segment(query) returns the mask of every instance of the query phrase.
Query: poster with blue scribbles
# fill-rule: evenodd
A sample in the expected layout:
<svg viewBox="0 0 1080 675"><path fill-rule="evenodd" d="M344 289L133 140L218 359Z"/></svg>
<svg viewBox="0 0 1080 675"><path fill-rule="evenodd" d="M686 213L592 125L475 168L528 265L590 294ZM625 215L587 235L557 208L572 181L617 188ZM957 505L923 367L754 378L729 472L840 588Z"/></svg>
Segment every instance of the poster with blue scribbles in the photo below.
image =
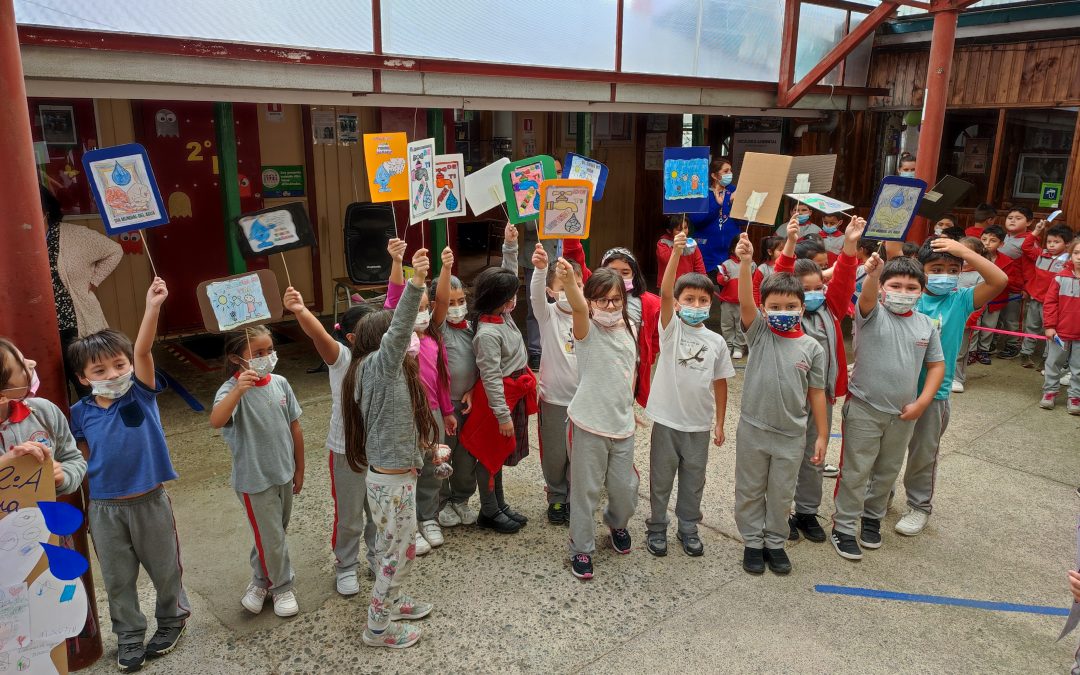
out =
<svg viewBox="0 0 1080 675"><path fill-rule="evenodd" d="M292 249L316 246L316 240L308 215L306 205L301 202L294 202L242 215L237 218L237 239L241 253L249 259L274 253L282 253Z"/></svg>
<svg viewBox="0 0 1080 675"><path fill-rule="evenodd" d="M169 223L169 218L152 170L146 150L142 145L134 143L91 150L83 155L82 162L85 173L90 177L89 185L108 235L117 235L129 231L143 229Z"/></svg>
<svg viewBox="0 0 1080 675"><path fill-rule="evenodd" d="M709 187L709 147L673 147L665 148L663 154L664 163L663 170L663 213L702 213L708 211Z"/></svg>

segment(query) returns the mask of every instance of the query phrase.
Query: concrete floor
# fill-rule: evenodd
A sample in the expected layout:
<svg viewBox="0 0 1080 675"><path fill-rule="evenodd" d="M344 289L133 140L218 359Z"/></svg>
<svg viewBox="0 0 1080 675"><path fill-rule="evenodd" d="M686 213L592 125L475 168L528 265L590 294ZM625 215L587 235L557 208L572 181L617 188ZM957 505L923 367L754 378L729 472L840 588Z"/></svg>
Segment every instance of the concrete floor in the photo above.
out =
<svg viewBox="0 0 1080 675"><path fill-rule="evenodd" d="M406 651L376 650L361 644L370 581L363 579L361 595L346 600L335 593L330 538L332 518L325 439L330 407L326 375L303 372L316 359L305 343L282 345L278 371L290 379L303 405L308 454L306 485L296 504L289 538L301 615L287 621L275 617L270 608L253 617L238 603L250 575L247 557L252 541L240 504L229 486L229 453L202 413L192 413L173 393L161 396L162 415L180 480L169 486L179 524L187 588L195 609L185 637L174 653L145 667L148 673L577 672L902 672L1065 673L1078 637L1054 643L1064 618L816 593L815 584L830 584L1036 605L1068 607L1065 573L1075 556L1080 417L1037 409L1041 377L1011 361L971 369L968 392L953 397L953 422L944 439L935 514L923 535L905 540L892 532L901 502L890 512L883 529L886 544L859 563L844 562L828 544L801 542L788 547L796 570L788 577L746 575L740 568L742 547L732 518L734 445L742 375L732 382L727 443L713 452L704 502L704 558L685 557L672 536L669 556L655 559L643 547L648 504L648 429L638 430L637 463L642 476L637 513L630 523L636 550L617 557L605 541L595 557L596 579L582 583L571 576L566 558L566 529L545 523L543 483L536 452L505 476L508 500L533 520L519 533L509 537L461 527L446 531L447 544L419 560L405 586L408 593L436 604L419 645ZM159 362L208 403L221 379L220 373L196 373L159 350ZM115 672L115 646L99 581L106 656L87 672ZM144 611L152 612L152 589L144 575L141 586ZM825 515L831 514L831 479L826 479ZM839 439L832 440L829 460L838 460Z"/></svg>

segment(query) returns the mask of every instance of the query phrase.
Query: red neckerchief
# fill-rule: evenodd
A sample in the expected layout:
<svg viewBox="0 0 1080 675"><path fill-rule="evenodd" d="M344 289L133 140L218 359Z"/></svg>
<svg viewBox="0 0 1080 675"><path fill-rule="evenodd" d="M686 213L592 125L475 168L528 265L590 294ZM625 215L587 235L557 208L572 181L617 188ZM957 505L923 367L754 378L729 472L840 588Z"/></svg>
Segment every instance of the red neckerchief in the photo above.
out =
<svg viewBox="0 0 1080 675"><path fill-rule="evenodd" d="M770 331L780 337L792 339L800 337L804 335L801 325L789 331L781 331L774 329L770 324L768 327Z"/></svg>
<svg viewBox="0 0 1080 675"><path fill-rule="evenodd" d="M267 374L267 375L253 383L253 386L260 387L266 386L270 383L271 379L271 374ZM233 379L238 379L240 373L238 372L233 375Z"/></svg>
<svg viewBox="0 0 1080 675"><path fill-rule="evenodd" d="M505 323L502 316L494 315L483 315L478 318L480 323L501 324Z"/></svg>
<svg viewBox="0 0 1080 675"><path fill-rule="evenodd" d="M450 327L461 330L462 329L466 329L468 325L466 321L457 322L447 321L447 323Z"/></svg>
<svg viewBox="0 0 1080 675"><path fill-rule="evenodd" d="M29 417L31 413L30 407L25 402L20 400L21 401L11 401L9 404L9 412L8 419L4 422L12 424L20 423Z"/></svg>

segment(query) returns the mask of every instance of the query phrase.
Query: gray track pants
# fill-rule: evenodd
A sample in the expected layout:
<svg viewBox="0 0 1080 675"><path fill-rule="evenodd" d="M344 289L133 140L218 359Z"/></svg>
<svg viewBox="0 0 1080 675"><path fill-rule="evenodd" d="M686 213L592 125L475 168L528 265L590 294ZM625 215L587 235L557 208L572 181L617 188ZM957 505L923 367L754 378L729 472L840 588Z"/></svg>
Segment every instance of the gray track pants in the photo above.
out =
<svg viewBox="0 0 1080 675"><path fill-rule="evenodd" d="M446 436L446 444L452 449L451 461L454 471L449 479L442 481L440 496L440 508L450 502L457 504L466 504L477 489L476 476L476 460L459 441L459 436ZM459 401L453 401L459 434L463 428L465 418L462 413L463 404Z"/></svg>
<svg viewBox="0 0 1080 675"><path fill-rule="evenodd" d="M1044 334L1043 319L1043 302L1029 298L1024 311L1024 333L1042 335ZM1038 340L1034 338L1024 338L1022 343L1021 354L1034 355L1037 348L1037 343L1043 343L1043 359L1047 353L1044 340Z"/></svg>
<svg viewBox="0 0 1080 675"><path fill-rule="evenodd" d="M814 454L817 432L816 424L812 411L808 417L803 456L799 469L795 493L795 513L816 515L821 504L824 462L819 465L814 465L811 461ZM833 404L826 403L827 425L831 430L833 418Z"/></svg>
<svg viewBox="0 0 1080 675"><path fill-rule="evenodd" d="M618 439L595 435L572 424L571 439L571 472L574 482L574 488L571 494L570 531L569 547L571 556L578 554L592 555L595 551L595 511L599 502L601 490L607 488L608 504L603 517L605 524L611 529L622 529L626 527L636 508L639 477L634 464L634 436Z"/></svg>
<svg viewBox="0 0 1080 675"><path fill-rule="evenodd" d="M710 437L710 432L686 432L676 430L659 423L654 423L651 437L650 460L650 492L651 514L645 523L649 532L666 532L669 521L667 510L676 475L679 483L675 512L678 523L678 531L684 534L696 534L698 523L702 520L701 504L706 475Z"/></svg>
<svg viewBox="0 0 1080 675"><path fill-rule="evenodd" d="M731 350L738 349L745 351L746 345L745 335L741 326L741 318L740 307L738 303L719 302L720 310L721 333Z"/></svg>
<svg viewBox="0 0 1080 675"><path fill-rule="evenodd" d="M791 437L759 428L740 419L736 437L735 498L735 520L746 548L783 548L789 534L788 515L794 493L800 464L802 460L804 436Z"/></svg>
<svg viewBox="0 0 1080 675"><path fill-rule="evenodd" d="M370 569L375 570L374 550L376 531L366 500L365 473L354 472L344 454L330 451L329 456L332 496L334 504L334 518L331 544L335 557L335 566L337 575L356 570L359 563L361 537L365 544L365 555Z"/></svg>
<svg viewBox="0 0 1080 675"><path fill-rule="evenodd" d="M290 521L293 496L292 481L286 484L271 487L259 493L236 493L245 509L254 538L250 561L253 572L252 581L256 586L269 590L273 596L292 590L294 576L289 555L286 537L287 528Z"/></svg>
<svg viewBox="0 0 1080 675"><path fill-rule="evenodd" d="M540 400L539 428L541 447L541 464L546 486L548 504L567 503L570 490L569 475L568 441L569 423L566 406L560 406Z"/></svg>
<svg viewBox="0 0 1080 675"><path fill-rule="evenodd" d="M909 506L927 513L931 512L941 438L947 428L950 416L950 403L948 399L941 400L935 399L915 423L911 439L908 445L907 463L903 479Z"/></svg>
<svg viewBox="0 0 1080 675"><path fill-rule="evenodd" d="M1047 341L1049 350L1044 370L1044 382L1043 393L1058 393L1060 389L1060 379L1065 374L1071 372L1071 377L1067 390L1067 396L1071 398L1080 397L1080 341L1063 341L1064 347L1052 339Z"/></svg>

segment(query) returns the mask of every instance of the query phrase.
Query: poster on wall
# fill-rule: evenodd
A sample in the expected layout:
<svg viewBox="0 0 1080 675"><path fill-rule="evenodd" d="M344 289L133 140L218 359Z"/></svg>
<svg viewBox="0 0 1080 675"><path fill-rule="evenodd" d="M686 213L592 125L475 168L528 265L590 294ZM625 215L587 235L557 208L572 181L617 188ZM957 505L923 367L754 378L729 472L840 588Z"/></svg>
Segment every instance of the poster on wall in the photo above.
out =
<svg viewBox="0 0 1080 675"><path fill-rule="evenodd" d="M336 131L335 117L333 110L323 110L313 109L311 112L312 134L314 144L332 145L335 143Z"/></svg>
<svg viewBox="0 0 1080 675"><path fill-rule="evenodd" d="M466 212L466 199L463 191L464 187L464 165L463 154L452 154L436 155L434 160L435 217L439 218L464 216Z"/></svg>
<svg viewBox="0 0 1080 675"><path fill-rule="evenodd" d="M410 217L410 225L414 224L434 216L436 211L434 193L434 172L435 146L433 137L409 143L407 147L408 169L408 182Z"/></svg>
<svg viewBox="0 0 1080 675"><path fill-rule="evenodd" d="M249 258L283 252L297 248L312 247L317 244L310 222L305 204L298 202L293 202L242 215L237 220L237 237L241 252L245 257Z"/></svg>
<svg viewBox="0 0 1080 675"><path fill-rule="evenodd" d="M305 195L305 188L304 167L300 165L277 165L275 166L262 166L261 178L263 198L297 197Z"/></svg>
<svg viewBox="0 0 1080 675"><path fill-rule="evenodd" d="M372 203L409 199L409 178L406 170L408 143L405 132L364 134L363 139L367 177Z"/></svg>
<svg viewBox="0 0 1080 675"><path fill-rule="evenodd" d="M544 180L556 178L554 160L548 155L539 155L512 162L502 168L502 182L507 208L508 220L512 223L517 224L535 219L539 216L540 206L540 185Z"/></svg>
<svg viewBox="0 0 1080 675"><path fill-rule="evenodd" d="M73 106L59 105L47 105L43 104L38 106L39 117L41 125L43 141L48 145L73 146L78 145Z"/></svg>
<svg viewBox="0 0 1080 675"><path fill-rule="evenodd" d="M351 145L357 143L359 139L358 128L358 114L339 114L337 117L337 142L343 145Z"/></svg>
<svg viewBox="0 0 1080 675"><path fill-rule="evenodd" d="M262 270L205 281L199 284L196 291L202 319L207 330L217 333L229 331L248 326L263 324L281 318L283 311L282 298L275 275L270 269Z"/></svg>
<svg viewBox="0 0 1080 675"><path fill-rule="evenodd" d="M920 179L895 176L886 176L879 187L863 236L869 239L897 241L903 241L909 228L917 213L927 187L926 183Z"/></svg>
<svg viewBox="0 0 1080 675"><path fill-rule="evenodd" d="M541 205L539 215L538 239L585 239L589 237L593 196L593 183L585 179L551 179L543 181L540 185Z"/></svg>
<svg viewBox="0 0 1080 675"><path fill-rule="evenodd" d="M133 143L88 151L83 155L82 162L85 172L91 177L90 188L104 222L106 234L115 235L133 230L144 229L168 223L169 219L145 149L142 145Z"/></svg>
<svg viewBox="0 0 1080 675"><path fill-rule="evenodd" d="M665 148L663 152L663 213L698 213L707 212L709 195L708 184L709 148L704 146L676 147Z"/></svg>
<svg viewBox="0 0 1080 675"><path fill-rule="evenodd" d="M474 216L479 216L491 209L505 203L506 197L503 187L502 180L503 171L511 162L506 158L499 158L492 163L466 176L464 180L464 191L467 202L472 211Z"/></svg>
<svg viewBox="0 0 1080 675"><path fill-rule="evenodd" d="M603 195L608 175L608 167L603 163L575 153L568 153L564 162L562 178L566 179L587 180L593 184L593 199L599 201Z"/></svg>

